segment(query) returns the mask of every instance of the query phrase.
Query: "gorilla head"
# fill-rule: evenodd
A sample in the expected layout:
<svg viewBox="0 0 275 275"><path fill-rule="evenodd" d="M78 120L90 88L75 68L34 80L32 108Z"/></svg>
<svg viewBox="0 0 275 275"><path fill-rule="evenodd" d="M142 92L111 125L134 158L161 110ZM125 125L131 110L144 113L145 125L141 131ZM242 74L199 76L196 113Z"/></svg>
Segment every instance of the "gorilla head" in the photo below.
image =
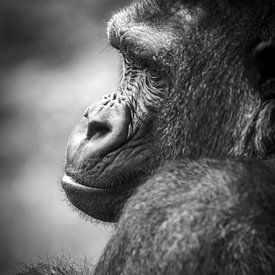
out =
<svg viewBox="0 0 275 275"><path fill-rule="evenodd" d="M166 160L184 158L196 159L202 157L230 157L261 158L272 154L274 149L273 120L274 104L272 100L274 92L275 66L274 62L275 48L272 38L275 32L274 7L273 1L195 0L153 0L149 1L137 1L113 16L108 25L107 31L109 43L121 53L123 65L123 78L119 88L86 110L81 121L74 130L68 144L65 171L62 185L70 201L83 212L97 219L113 222L119 217L119 212L126 200L137 186L145 181L148 176Z"/></svg>

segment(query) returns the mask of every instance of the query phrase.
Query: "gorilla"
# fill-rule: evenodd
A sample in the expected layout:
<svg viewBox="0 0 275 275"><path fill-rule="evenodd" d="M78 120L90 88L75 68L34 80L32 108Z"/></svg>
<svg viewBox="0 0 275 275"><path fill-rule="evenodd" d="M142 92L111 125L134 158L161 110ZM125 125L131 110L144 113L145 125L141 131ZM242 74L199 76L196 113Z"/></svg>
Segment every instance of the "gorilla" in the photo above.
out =
<svg viewBox="0 0 275 275"><path fill-rule="evenodd" d="M108 23L107 32L109 44L121 53L123 76L119 88L102 98L99 102L88 107L68 141L65 169L62 185L70 202L85 214L101 221L116 223L116 229L95 269L95 274L125 274L244 275L275 274L275 60L275 0L141 0L136 1L113 16Z"/></svg>

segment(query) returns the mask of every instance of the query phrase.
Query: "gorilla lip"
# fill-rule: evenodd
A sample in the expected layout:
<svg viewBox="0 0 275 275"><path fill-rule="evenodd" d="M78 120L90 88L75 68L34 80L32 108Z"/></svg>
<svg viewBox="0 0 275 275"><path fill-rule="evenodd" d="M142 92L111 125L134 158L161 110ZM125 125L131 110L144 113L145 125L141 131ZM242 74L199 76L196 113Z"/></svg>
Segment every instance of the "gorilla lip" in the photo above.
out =
<svg viewBox="0 0 275 275"><path fill-rule="evenodd" d="M90 192L95 193L93 192L102 193L111 192L114 190L111 188L101 188L89 187L76 182L73 178L65 174L62 179L61 181L63 189L66 190L70 189L71 190L77 190L81 191Z"/></svg>

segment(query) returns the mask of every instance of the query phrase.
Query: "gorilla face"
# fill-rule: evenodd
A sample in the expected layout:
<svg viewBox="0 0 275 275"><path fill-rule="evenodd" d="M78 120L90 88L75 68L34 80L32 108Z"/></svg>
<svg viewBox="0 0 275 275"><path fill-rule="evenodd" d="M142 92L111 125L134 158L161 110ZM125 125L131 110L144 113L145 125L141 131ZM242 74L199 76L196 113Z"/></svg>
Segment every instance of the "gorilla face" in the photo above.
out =
<svg viewBox="0 0 275 275"><path fill-rule="evenodd" d="M124 76L120 87L116 93L108 95L85 111L83 118L73 131L67 147L66 175L63 179L63 186L69 198L77 207L93 217L109 221L114 219L120 200L124 201L132 189L154 168L158 166L159 161L157 145L152 142L154 134L154 113L162 99L162 95L167 89L167 82L161 73L149 69L136 61L129 61L124 58Z"/></svg>
<svg viewBox="0 0 275 275"><path fill-rule="evenodd" d="M123 12L114 17L109 23L108 30L108 37L111 45L121 52L123 65L123 78L117 92L105 96L98 102L86 110L81 121L74 130L70 138L67 148L65 175L62 181L63 187L70 201L78 208L92 217L107 221L114 221L120 206L131 193L132 189L155 168L159 166L160 159L159 148L155 135L156 127L155 120L163 100L168 93L169 81L168 73L160 63L163 59L159 52L166 53L169 41L166 41L167 35L162 37L147 26L133 27L130 22L124 25L128 14Z"/></svg>
<svg viewBox="0 0 275 275"><path fill-rule="evenodd" d="M226 1L220 6L217 1L211 5L208 1L169 1L155 0L137 2L113 16L108 25L107 32L110 44L120 52L123 60L123 78L120 86L115 93L106 96L97 103L89 107L85 112L82 119L73 132L68 143L65 170L62 185L70 201L80 210L97 219L112 222L117 220L120 209L136 187L146 179L164 160L179 158L196 158L204 156L249 156L262 154L266 147L263 143L257 147L254 142L257 118L262 110L261 97L251 76L257 72L246 67L249 50L258 34L243 15L245 10L246 17L257 15L244 4L241 9L236 2Z"/></svg>

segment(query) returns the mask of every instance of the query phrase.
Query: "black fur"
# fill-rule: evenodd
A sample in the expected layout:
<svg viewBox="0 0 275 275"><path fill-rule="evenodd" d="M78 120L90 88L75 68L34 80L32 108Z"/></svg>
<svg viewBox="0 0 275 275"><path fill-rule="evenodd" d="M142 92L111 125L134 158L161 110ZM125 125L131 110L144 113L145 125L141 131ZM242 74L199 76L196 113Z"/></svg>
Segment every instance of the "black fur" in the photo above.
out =
<svg viewBox="0 0 275 275"><path fill-rule="evenodd" d="M274 209L275 173L273 160L274 148L274 114L275 100L272 96L268 99L263 96L265 88L258 85L255 71L249 62L250 51L258 41L270 41L275 33L275 18L274 1L182 1L178 3L174 1L152 1L160 4L155 10L160 16L166 4L165 14L169 17L162 16L159 23L159 30L167 29L178 37L172 41L171 48L159 60L163 65L174 87L169 89L156 119L155 138L160 149L162 167L148 180L140 186L126 204L121 214L116 232L110 241L96 269L94 274L183 274L187 275L212 274L226 275L239 274L255 275L260 274L275 274ZM139 2L128 10L130 17L137 17L150 26L155 19L147 3ZM194 18L188 22L180 18L183 9ZM164 162L168 159L179 159L176 161ZM147 10L151 16L146 16Z"/></svg>
<svg viewBox="0 0 275 275"><path fill-rule="evenodd" d="M275 179L273 165L250 161L246 162L235 160L212 160L207 159L193 162L187 161L169 162L159 170L157 174L140 187L135 195L130 199L125 207L116 232L110 241L96 269L95 274L172 274L199 275L218 274L222 275L245 274L255 275L260 274L274 274L275 266L275 229L274 209Z"/></svg>

